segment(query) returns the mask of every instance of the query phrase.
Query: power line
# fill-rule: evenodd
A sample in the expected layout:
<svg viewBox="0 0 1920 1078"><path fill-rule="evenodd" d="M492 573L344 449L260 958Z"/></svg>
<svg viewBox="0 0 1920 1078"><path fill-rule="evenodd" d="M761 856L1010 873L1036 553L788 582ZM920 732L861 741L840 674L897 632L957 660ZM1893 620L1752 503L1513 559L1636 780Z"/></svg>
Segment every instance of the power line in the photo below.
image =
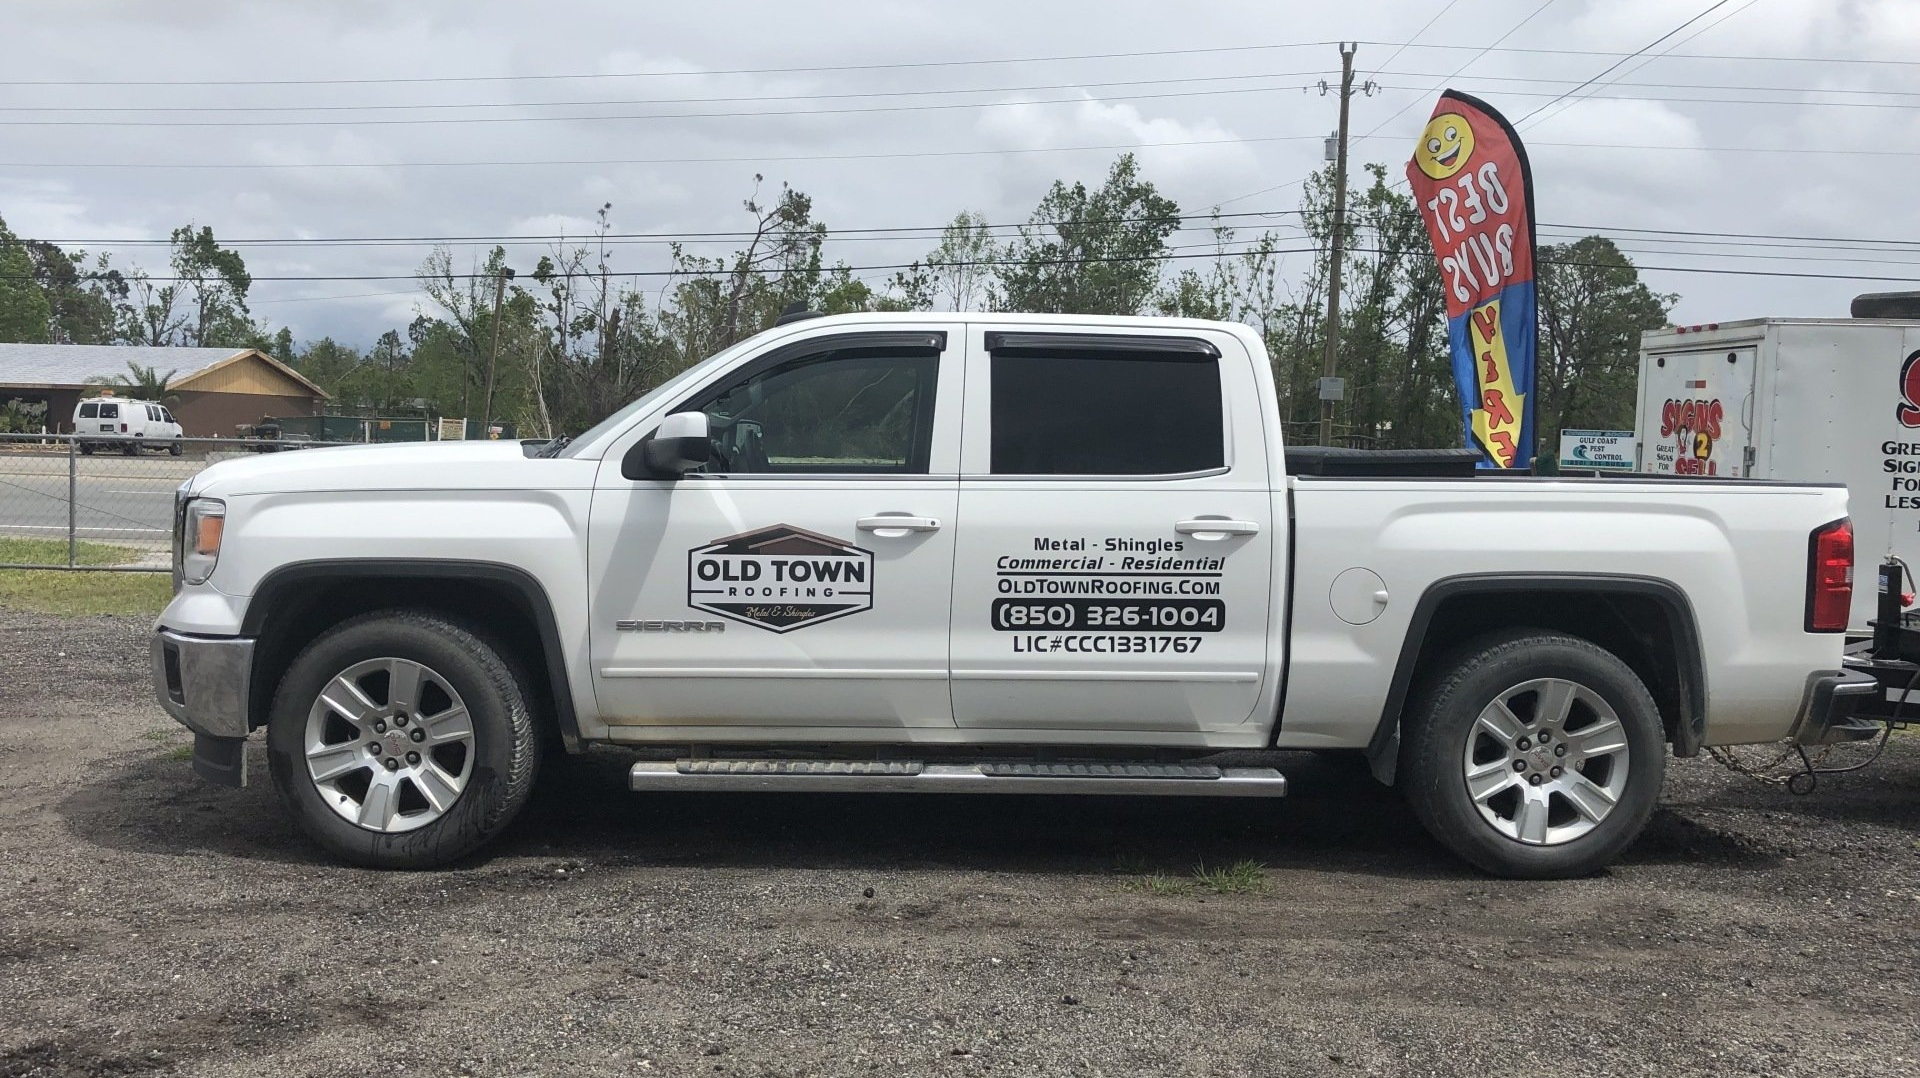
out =
<svg viewBox="0 0 1920 1078"><path fill-rule="evenodd" d="M1834 248L1880 251L1920 250L1920 241L1862 237L1672 229L1541 221L1538 227L1581 236L1626 232L1637 240L1740 246ZM588 232L528 234L435 234L240 238L219 240L222 247L277 246L360 246L392 243L425 244L576 242L582 244L599 243L602 235ZM1000 234L1031 227L1110 225L1174 224L1181 231L1211 229L1218 222L1305 216L1301 209L1269 209L1223 213L1204 212L1176 215L1085 218L1075 221L1047 220L982 224L977 227ZM829 243L856 238L899 241L938 240L945 224L832 228L826 237ZM696 232L608 232L604 236L607 241L726 242L751 239L759 233L744 229ZM149 237L58 239L40 241L63 247L171 246L171 237ZM1412 220L1418 215L1410 210L1401 216ZM1275 220L1280 227L1300 227Z"/></svg>
<svg viewBox="0 0 1920 1078"><path fill-rule="evenodd" d="M1920 279L1920 275L1895 276L1731 268L1725 267L1655 265L1636 264L1632 267L1640 272L1708 273L1724 275L1783 278L1910 282ZM1035 265L1063 266L1116 263L1159 262L1221 257L1217 251L1141 256L1083 257L1059 259L986 259L941 263L954 268L982 268ZM355 274L333 275L304 274L255 276L253 282L396 281L421 279L417 274ZM677 270L639 270L556 274L565 278L615 279L726 276L724 269L714 274L689 273ZM836 267L851 273L872 272L913 268L914 262ZM1540 264L1592 268L1616 268L1615 264L1542 257ZM1228 252L1232 254L1263 253L1273 255L1318 253L1319 247L1296 247ZM436 280L494 280L495 274L478 272L437 275ZM168 283L183 280L175 277L148 277L149 282ZM1348 247L1366 253L1386 253L1377 248ZM0 279L33 280L32 275L16 275Z"/></svg>
<svg viewBox="0 0 1920 1078"><path fill-rule="evenodd" d="M1869 96L1920 97L1920 91L1840 88L1836 87L1761 85L1710 83L1685 83L1608 80L1609 86L1660 89L1679 89L1810 94L1839 94ZM1474 82L1500 82L1575 85L1586 81L1578 79L1565 79L1535 76L1504 76L1474 75ZM1389 77L1406 77L1422 79L1440 77L1431 72L1380 72ZM1661 58L1657 55L1645 58L1649 60ZM1778 104L1791 104L1795 102L1774 102ZM1729 15L1738 15L1740 8ZM1701 31L1713 29L1711 25Z"/></svg>
<svg viewBox="0 0 1920 1078"><path fill-rule="evenodd" d="M1905 67L1920 66L1920 60L1897 60L1831 56L1795 56L1738 54L1679 53L1663 53L1661 58L1689 60L1738 61L1774 63L1804 63L1866 65ZM1409 49L1460 51L1475 51L1554 56L1631 57L1637 53L1623 53L1618 51L1527 47L1506 47L1490 48L1474 45L1438 45L1408 44ZM1374 45L1392 45L1392 42L1361 42Z"/></svg>
<svg viewBox="0 0 1920 1078"><path fill-rule="evenodd" d="M580 233L377 236L257 238L220 240L222 247L324 245L354 245L391 242L432 243L470 242L511 243L561 241L596 242L603 237L595 232ZM987 224L974 227L997 231L1068 224L1080 225L1136 225L1297 215L1303 211L1282 209L1219 214L1201 213L1155 217L1082 218L1074 221L1048 220ZM641 240L684 241L750 239L759 234L754 229L700 232L656 232L606 233L604 239L623 241ZM935 225L879 226L830 230L829 239L874 235L880 238L939 239L946 224ZM76 239L43 241L62 246L82 246L171 245L171 237L144 237L123 239Z"/></svg>
<svg viewBox="0 0 1920 1078"><path fill-rule="evenodd" d="M1286 135L1158 142L1143 142L1094 145L996 148L973 150L913 151L846 154L767 154L746 156L625 159L570 159L412 162L342 162L334 161L288 162L0 162L0 168L197 170L278 169L530 167L583 167L625 165L652 166L682 164L749 164L773 162L821 162L964 157L1090 151L1133 151L1142 149L1253 144L1274 142L1320 140L1322 135Z"/></svg>
<svg viewBox="0 0 1920 1078"><path fill-rule="evenodd" d="M1568 100L1568 92L1558 93L1538 91L1502 90L1502 95L1508 97L1547 97L1552 99L1528 115L1535 115L1564 100L1569 108L1580 101L1605 100L1630 101L1650 101L1680 103L1726 104L1773 107L1840 107L1886 109L1914 109L1914 102L1787 100L1748 98L1726 98L1639 94L1605 94L1595 93ZM1398 86L1387 84L1384 89L1420 89L1412 86Z"/></svg>
<svg viewBox="0 0 1920 1078"><path fill-rule="evenodd" d="M404 111L432 109L531 108L542 107L636 106L773 102L797 100L834 100L1054 91L1093 88L1112 88L1324 76L1324 70L1169 78L961 88L726 96L693 98L589 99L431 103L395 103L302 105L111 106L48 105L26 106L0 105L0 112L222 113L239 112Z"/></svg>
<svg viewBox="0 0 1920 1078"><path fill-rule="evenodd" d="M587 98L526 101L441 102L292 105L0 105L0 113L107 113L118 114L368 112L405 112L435 110L657 106L932 97L1239 82L1266 79L1316 78L1327 74L1322 70L1295 71L1130 80L1109 80L1023 85L793 94L605 99ZM1807 86L1791 86L1686 82L1646 82L1607 79L1607 85L1619 87L1910 98L1920 97L1920 91ZM1585 86L1590 81L1537 76L1475 76L1474 81ZM1374 75L1445 80L1453 76L1414 71L1386 71L1383 66ZM1695 33L1703 33L1745 10L1743 6ZM1111 100L1153 96L1142 94L1090 99ZM1761 101L1765 104L1798 104L1803 102ZM1245 92L1257 92L1277 87L1254 87ZM1689 98L1646 98L1652 100L1694 100ZM1387 86L1391 89L1418 89L1406 86Z"/></svg>
<svg viewBox="0 0 1920 1078"><path fill-rule="evenodd" d="M1647 52L1727 4L1732 0L1716 0L1711 5L1631 54L1618 60L1598 74L1529 113L1513 124L1516 130L1560 100L1573 96L1617 70L1631 60Z"/></svg>
<svg viewBox="0 0 1920 1078"><path fill-rule="evenodd" d="M318 86L512 82L593 79L615 79L821 73L981 66L1257 52L1319 47L1336 42L1314 41L1058 55L954 60L925 60L889 63L721 69L693 69L604 73L554 73L511 75L422 76L367 78L199 80L0 80L0 86L23 87L88 87L111 86L152 87Z"/></svg>
<svg viewBox="0 0 1920 1078"><path fill-rule="evenodd" d="M1540 5L1488 45L1480 49L1452 73L1440 80L1431 88L1409 101L1364 135L1360 136L1361 141L1373 137L1409 109L1414 107L1427 98L1444 89L1446 85L1542 13L1557 0L1545 0Z"/></svg>
<svg viewBox="0 0 1920 1078"><path fill-rule="evenodd" d="M188 80L166 79L124 79L118 80L28 79L0 80L0 87L222 87L459 84L619 79L724 77L744 75L803 74L922 69L1246 53L1323 47L1337 42L1329 40L1037 56L909 61L861 64L612 72L562 72L504 75L438 75L355 78ZM1404 50L1492 52L1544 56L1632 57L1617 51L1581 49L1432 44L1369 40L1360 44ZM1903 67L1920 65L1920 61L1843 57L1709 53L1667 53L1665 58L1684 60L1831 64L1841 60L1849 64Z"/></svg>
<svg viewBox="0 0 1920 1078"><path fill-rule="evenodd" d="M0 119L0 127L220 128L264 128L412 126L743 118L843 115L936 111L1204 97L1266 92L1301 88L1291 84L1123 94L1106 96L1087 95L1023 100L881 105L850 107L655 113L581 113L552 116L461 116L290 119L164 120L78 119Z"/></svg>
<svg viewBox="0 0 1920 1078"><path fill-rule="evenodd" d="M1396 47L1393 53L1375 70L1374 75L1378 75L1437 22L1448 14L1460 0L1449 0L1442 8L1408 38L1407 42Z"/></svg>
<svg viewBox="0 0 1920 1078"><path fill-rule="evenodd" d="M1643 69L1655 60L1672 53L1682 45L1708 32L1750 8L1758 0L1745 0L1742 6L1731 11L1656 54L1644 58L1623 74L1631 74ZM1573 106L1569 104L1546 118L1550 119Z"/></svg>
<svg viewBox="0 0 1920 1078"><path fill-rule="evenodd" d="M1096 151L1125 152L1161 148L1240 145L1323 140L1325 135L1311 134L1091 145L995 148L972 150L907 151L851 154L770 154L746 156L665 158L351 162L329 161L293 162L94 162L0 161L0 169L119 170L183 171L188 170L264 170L583 167L712 164L748 164L923 159ZM1904 150L1787 146L1713 146L1531 141L1527 145L1572 148L1877 157L1920 157L1920 150ZM1218 201L1217 205L1226 205L1259 194L1300 184L1302 177L1246 195ZM1356 141L1380 137L1375 135L1356 136Z"/></svg>

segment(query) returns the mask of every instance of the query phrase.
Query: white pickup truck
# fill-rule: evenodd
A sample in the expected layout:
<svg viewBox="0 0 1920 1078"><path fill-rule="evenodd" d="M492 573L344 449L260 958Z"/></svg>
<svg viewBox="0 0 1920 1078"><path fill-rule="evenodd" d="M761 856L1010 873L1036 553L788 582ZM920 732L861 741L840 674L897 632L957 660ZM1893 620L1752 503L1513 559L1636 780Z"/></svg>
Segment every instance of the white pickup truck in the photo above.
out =
<svg viewBox="0 0 1920 1078"><path fill-rule="evenodd" d="M629 773L633 789L1280 795L1286 780L1270 767L1221 765L1225 750L1361 750L1441 843L1495 874L1550 878L1598 870L1635 838L1656 805L1668 753L1793 736L1818 742L1873 684L1839 671L1853 572L1843 487L1634 477L1564 481L1456 470L1434 457L1284 448L1269 362L1258 336L1241 325L1171 319L940 314L795 318L711 357L571 441L368 446L219 463L177 492L175 598L158 619L151 652L159 701L195 734L195 769L214 782L245 783L247 735L264 726L268 768L287 809L320 845L361 865L427 867L475 851L525 804L543 750L649 746Z"/></svg>

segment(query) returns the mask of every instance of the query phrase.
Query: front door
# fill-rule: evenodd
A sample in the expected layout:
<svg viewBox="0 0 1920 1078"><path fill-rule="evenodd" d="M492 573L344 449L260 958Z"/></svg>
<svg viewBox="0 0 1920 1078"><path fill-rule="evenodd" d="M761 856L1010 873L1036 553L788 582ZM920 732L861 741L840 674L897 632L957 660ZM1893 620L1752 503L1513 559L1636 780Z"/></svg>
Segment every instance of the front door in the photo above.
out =
<svg viewBox="0 0 1920 1078"><path fill-rule="evenodd" d="M706 471L675 480L624 478L620 456L644 431L615 446L598 472L589 535L592 660L600 708L610 726L692 727L691 739L719 727L951 727L947 682L947 629L956 527L960 333L916 326L912 331L836 333L782 345L694 391L672 409L708 414L713 458Z"/></svg>
<svg viewBox="0 0 1920 1078"><path fill-rule="evenodd" d="M1286 549L1272 510L1259 402L1267 396L1256 382L1245 348L1231 334L1108 336L1060 332L986 333L970 351L952 654L954 715L959 725L978 729L1196 733L1237 728L1252 716L1270 666L1267 633L1277 550Z"/></svg>

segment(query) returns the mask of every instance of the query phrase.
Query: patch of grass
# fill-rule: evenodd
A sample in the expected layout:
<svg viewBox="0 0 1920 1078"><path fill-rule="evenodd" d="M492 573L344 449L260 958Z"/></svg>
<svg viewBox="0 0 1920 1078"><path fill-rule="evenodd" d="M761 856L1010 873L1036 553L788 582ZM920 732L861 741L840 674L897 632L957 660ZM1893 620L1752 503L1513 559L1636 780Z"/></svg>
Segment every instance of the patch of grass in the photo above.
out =
<svg viewBox="0 0 1920 1078"><path fill-rule="evenodd" d="M171 598L171 581L165 573L90 573L26 570L0 570L0 608L64 616L157 614Z"/></svg>
<svg viewBox="0 0 1920 1078"><path fill-rule="evenodd" d="M170 740L175 733L180 732L180 727L157 727L146 731L140 736L149 741L161 741Z"/></svg>
<svg viewBox="0 0 1920 1078"><path fill-rule="evenodd" d="M66 565L68 561L68 543L63 539L0 537L0 564ZM82 566L105 566L126 564L139 560L145 552L131 547L82 541L74 545L75 564Z"/></svg>
<svg viewBox="0 0 1920 1078"><path fill-rule="evenodd" d="M1129 881L1126 888L1149 894L1164 896L1178 896L1191 894L1194 889L1192 881L1184 877L1172 876L1158 871Z"/></svg>
<svg viewBox="0 0 1920 1078"><path fill-rule="evenodd" d="M164 754L162 759L172 762L186 762L192 760L194 753L194 747L190 744L173 747Z"/></svg>
<svg viewBox="0 0 1920 1078"><path fill-rule="evenodd" d="M1122 875L1133 876L1148 875L1152 870L1151 863L1146 856L1138 854L1121 854L1114 858L1113 872Z"/></svg>
<svg viewBox="0 0 1920 1078"><path fill-rule="evenodd" d="M1266 868L1262 863L1251 860L1242 860L1221 868L1210 868L1203 862L1196 867L1193 873L1193 880L1200 886L1220 895L1256 893L1266 888Z"/></svg>

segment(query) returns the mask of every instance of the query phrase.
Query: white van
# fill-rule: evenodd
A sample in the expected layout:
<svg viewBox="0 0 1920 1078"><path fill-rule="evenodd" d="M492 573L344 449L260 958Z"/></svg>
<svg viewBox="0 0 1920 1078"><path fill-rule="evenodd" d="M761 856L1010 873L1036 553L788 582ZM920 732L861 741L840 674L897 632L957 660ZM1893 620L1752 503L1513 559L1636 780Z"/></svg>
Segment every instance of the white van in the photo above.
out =
<svg viewBox="0 0 1920 1078"><path fill-rule="evenodd" d="M136 455L143 447L164 448L174 456L181 455L183 430L167 408L157 403L111 397L81 399L76 408L73 423L81 453L90 455L99 449L118 448L127 455Z"/></svg>

